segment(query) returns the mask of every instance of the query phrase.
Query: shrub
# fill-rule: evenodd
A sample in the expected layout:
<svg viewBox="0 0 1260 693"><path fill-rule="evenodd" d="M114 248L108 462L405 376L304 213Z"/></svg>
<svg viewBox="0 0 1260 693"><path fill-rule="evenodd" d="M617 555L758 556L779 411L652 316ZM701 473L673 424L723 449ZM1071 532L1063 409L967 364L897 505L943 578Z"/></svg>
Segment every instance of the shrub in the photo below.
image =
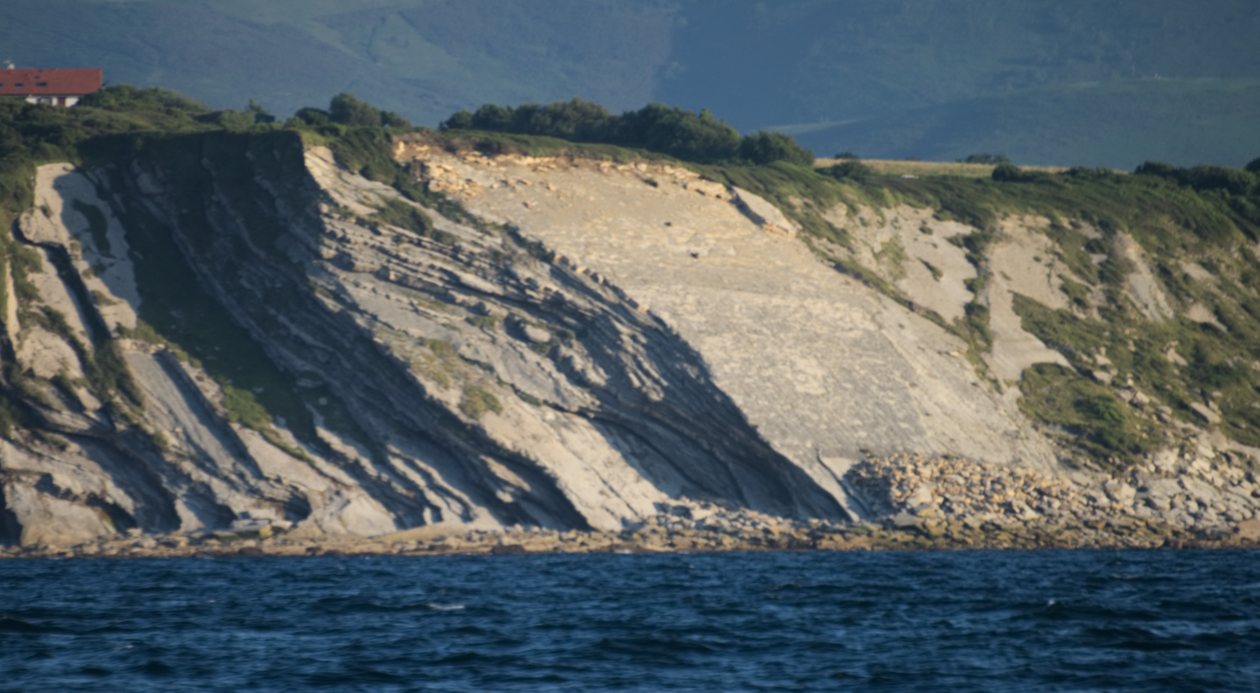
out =
<svg viewBox="0 0 1260 693"><path fill-rule="evenodd" d="M332 98L328 114L332 122L350 126L369 127L400 127L411 128L411 123L395 112L382 111L366 102L360 100L352 94L343 92Z"/></svg>
<svg viewBox="0 0 1260 693"><path fill-rule="evenodd" d="M1008 163L1003 163L996 166L991 175L993 180L1007 182L1018 181L1022 180L1022 172L1018 167Z"/></svg>
<svg viewBox="0 0 1260 693"><path fill-rule="evenodd" d="M289 122L294 125L299 123L314 127L318 127L330 124L332 121L332 117L330 113L320 109L309 107L305 107L298 110Z"/></svg>
<svg viewBox="0 0 1260 693"><path fill-rule="evenodd" d="M141 88L130 85L123 84L109 86L101 90L85 96L78 103L78 107L88 107L120 112L176 110L192 115L204 114L213 111L210 107L173 91L157 87Z"/></svg>
<svg viewBox="0 0 1260 693"><path fill-rule="evenodd" d="M815 157L788 136L778 133L759 133L741 139L737 131L704 109L699 114L657 103L615 117L603 106L576 98L544 106L526 104L516 108L485 104L474 112L458 111L439 126L443 130L468 129L553 137L570 141L623 146L650 150L697 163L739 163L764 165L780 161L806 166L812 165Z"/></svg>
<svg viewBox="0 0 1260 693"><path fill-rule="evenodd" d="M765 165L780 161L802 166L812 166L815 159L812 153L799 145L789 136L779 133L762 131L751 135L745 136L741 142L739 150L739 158L752 164Z"/></svg>
<svg viewBox="0 0 1260 693"><path fill-rule="evenodd" d="M450 129L463 130L472 129L474 126L474 117L472 113L466 110L461 110L452 115L448 120L440 124L439 128L445 130Z"/></svg>
<svg viewBox="0 0 1260 693"><path fill-rule="evenodd" d="M992 180L999 182L1009 182L1028 183L1048 180L1050 176L1047 173L1038 171L1026 171L1010 163L1001 163L996 166L991 175Z"/></svg>
<svg viewBox="0 0 1260 693"><path fill-rule="evenodd" d="M845 180L859 182L867 180L875 175L874 170L860 161L854 159L820 169L819 173L845 182Z"/></svg>
<svg viewBox="0 0 1260 693"><path fill-rule="evenodd" d="M358 126L376 126L380 124L381 116L378 109L348 93L343 92L334 97L330 104L329 113L332 121L345 125Z"/></svg>
<svg viewBox="0 0 1260 693"><path fill-rule="evenodd" d="M736 130L716 118L705 108L699 115L675 107L670 108L661 104L650 104L639 111L625 113L616 123L613 143L661 152L680 159L702 163L714 163L735 158L741 144Z"/></svg>
<svg viewBox="0 0 1260 693"><path fill-rule="evenodd" d="M242 113L232 109L225 109L193 117L197 122L216 125L228 130L237 132L245 130L255 124L255 115L251 113Z"/></svg>
<svg viewBox="0 0 1260 693"><path fill-rule="evenodd" d="M1135 174L1140 175L1152 175L1171 178L1175 176L1176 171L1178 170L1176 166L1161 162L1147 161L1140 165L1135 170Z"/></svg>

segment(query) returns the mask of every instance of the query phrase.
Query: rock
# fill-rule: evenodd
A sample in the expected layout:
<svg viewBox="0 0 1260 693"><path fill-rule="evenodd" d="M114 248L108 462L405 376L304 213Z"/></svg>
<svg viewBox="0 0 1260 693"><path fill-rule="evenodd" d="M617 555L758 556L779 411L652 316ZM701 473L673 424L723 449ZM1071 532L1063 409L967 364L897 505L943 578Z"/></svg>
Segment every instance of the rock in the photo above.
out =
<svg viewBox="0 0 1260 693"><path fill-rule="evenodd" d="M1255 541L1260 540L1260 519L1253 519L1240 522L1237 526L1237 533L1240 538L1249 541Z"/></svg>
<svg viewBox="0 0 1260 693"><path fill-rule="evenodd" d="M894 516L891 520L892 525L897 528L916 527L920 526L924 522L921 518L906 512L901 512Z"/></svg>
<svg viewBox="0 0 1260 693"><path fill-rule="evenodd" d="M1190 404L1190 408L1203 420L1210 425L1216 425L1220 423L1221 419L1220 415L1201 403L1194 402Z"/></svg>
<svg viewBox="0 0 1260 693"><path fill-rule="evenodd" d="M754 222L772 232L791 237L795 236L797 232L797 226L786 218L778 208L764 199L738 187L732 188L737 207Z"/></svg>
<svg viewBox="0 0 1260 693"><path fill-rule="evenodd" d="M1128 484L1118 480L1110 480L1104 483L1104 488L1110 497L1117 502L1128 505L1132 503L1136 494L1136 490Z"/></svg>
<svg viewBox="0 0 1260 693"><path fill-rule="evenodd" d="M548 343L552 338L551 333L544 329L528 324L522 324L521 328L522 332L529 341L536 343Z"/></svg>
<svg viewBox="0 0 1260 693"><path fill-rule="evenodd" d="M499 306L482 301L474 305L474 311L481 315L502 319L508 316L508 311Z"/></svg>

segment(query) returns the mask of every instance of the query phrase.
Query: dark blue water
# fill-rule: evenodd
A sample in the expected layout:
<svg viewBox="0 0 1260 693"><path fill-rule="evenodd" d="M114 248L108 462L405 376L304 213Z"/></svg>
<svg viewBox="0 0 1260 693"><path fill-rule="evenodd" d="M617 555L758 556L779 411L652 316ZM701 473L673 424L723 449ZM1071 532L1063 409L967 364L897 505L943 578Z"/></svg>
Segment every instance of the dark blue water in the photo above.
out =
<svg viewBox="0 0 1260 693"><path fill-rule="evenodd" d="M1260 691L1260 551L1152 551L1148 552L1011 552L545 556L378 558L0 561L0 690L6 691L662 691Z"/></svg>

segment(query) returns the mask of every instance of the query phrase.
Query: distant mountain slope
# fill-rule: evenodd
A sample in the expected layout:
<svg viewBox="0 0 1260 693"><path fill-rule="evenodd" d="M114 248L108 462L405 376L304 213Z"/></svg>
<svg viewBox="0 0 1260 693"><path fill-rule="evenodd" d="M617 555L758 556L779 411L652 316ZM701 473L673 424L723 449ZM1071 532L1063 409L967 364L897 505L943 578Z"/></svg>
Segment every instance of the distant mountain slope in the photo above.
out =
<svg viewBox="0 0 1260 693"><path fill-rule="evenodd" d="M347 90L420 123L434 124L457 110L487 103L549 102L578 95L618 110L636 108L652 100L723 113L741 132L782 126L825 157L847 148L871 157L958 158L977 151L1001 152L1019 162L1103 165L1128 168L1148 157L1185 165L1208 162L1240 166L1260 150L1260 137L1252 125L1260 114L1260 5L1246 0L1218 0L1204 4L1154 0L1137 5L1113 0L1086 2L879 0L796 0L772 3L734 0L552 0L541 13L536 4L509 0L204 0L7 0L0 8L0 54L22 66L103 66L110 82L168 86L220 108L241 107L252 97L280 115Z"/></svg>

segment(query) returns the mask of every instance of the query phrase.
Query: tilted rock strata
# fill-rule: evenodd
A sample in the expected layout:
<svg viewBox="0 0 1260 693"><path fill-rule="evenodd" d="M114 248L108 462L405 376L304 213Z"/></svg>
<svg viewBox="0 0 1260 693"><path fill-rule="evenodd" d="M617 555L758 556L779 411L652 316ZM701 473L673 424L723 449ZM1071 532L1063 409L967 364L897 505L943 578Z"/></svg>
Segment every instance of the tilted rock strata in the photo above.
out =
<svg viewBox="0 0 1260 693"><path fill-rule="evenodd" d="M425 209L443 238L385 224L370 217L388 203L415 206L392 189L337 169L326 150L275 153L285 175L219 185L224 152L208 149L195 180L180 180L158 162L143 160L83 185L84 174L60 166L42 168L38 204L57 209L47 221L23 223L26 239L49 252L81 255L79 272L108 260L125 269L122 244L102 249L74 210L89 203L111 223L139 217L169 232L200 288L212 296L294 382L314 417L317 440L299 439L280 421L259 432L227 420L224 392L205 370L164 347L130 339L115 340L144 400L138 424L119 424L99 402L71 401L47 387L39 413L62 438L58 448L31 443L3 454L9 542L69 544L132 527L154 532L218 530L242 519L293 526L298 535L377 535L417 525L444 523L491 528L520 523L544 526L615 529L654 513L656 503L681 494L708 497L783 515L845 518L834 497L767 445L710 378L693 348L605 281L528 256L506 231L468 227ZM101 522L46 523L41 520L56 503L82 505ZM67 298L58 307L75 325L101 322L94 304ZM105 286L97 304L119 302L139 311L139 296ZM351 426L324 423L334 401ZM57 491L52 499L39 489L96 488L96 495ZM260 207L269 211L265 229L246 219ZM50 371L77 366L72 348ZM16 344L30 344L32 331L12 333ZM48 286L64 285L47 262ZM90 328L78 327L83 345L93 344ZM108 187L112 198L99 201L94 191Z"/></svg>
<svg viewBox="0 0 1260 693"><path fill-rule="evenodd" d="M803 242L766 229L763 215L750 213L731 192L682 168L656 163L618 164L564 157L482 156L475 153L453 153L420 143L400 146L397 153L434 187L456 196L466 208L487 219L507 223L556 254L556 263L614 285L698 351L718 387L728 393L767 442L840 499L845 494L835 480L867 453L884 455L910 451L957 454L1002 464L1016 462L1051 470L1057 463L1053 449L1025 423L1011 399L982 386L971 364L958 356L965 344L938 326L820 262Z"/></svg>
<svg viewBox="0 0 1260 693"><path fill-rule="evenodd" d="M927 545L1106 545L1117 521L1143 537L1136 545L1221 539L1254 519L1245 479L1216 455L1251 455L1226 445L1179 463L1159 455L1129 480L1060 481L1059 448L1019 414L1017 386L1002 379L1033 363L1062 360L1021 329L1008 305L1016 293L1062 302L1035 220L1010 220L993 259L1012 271L986 289L996 323L990 380L962 355L967 345L939 325L818 260L788 218L764 200L670 164L482 155L402 141L395 152L430 190L448 195L471 213L448 217L337 166L329 151L286 140L222 136L189 153L159 144L104 169L41 166L34 208L19 223L21 238L40 254L44 268L30 276L39 298L19 305L9 276L6 334L23 373L22 394L49 437L20 437L0 445L0 543L100 553L271 551L422 529L426 537L360 545L376 551L442 552L521 543L528 551L579 546L691 550ZM241 329L310 421L243 422L210 369L138 329L144 296L157 296L145 258L155 237L169 239L182 290L194 285ZM902 209L884 217L853 250L941 316L960 316L974 272L950 238L966 228L930 219L930 211ZM92 361L113 351L136 387L132 395L111 394L88 382ZM500 533L516 525L540 528L514 543ZM839 524L851 519L892 523L893 528ZM1156 286L1133 287L1157 307ZM431 220L419 225L398 221L403 212Z"/></svg>

